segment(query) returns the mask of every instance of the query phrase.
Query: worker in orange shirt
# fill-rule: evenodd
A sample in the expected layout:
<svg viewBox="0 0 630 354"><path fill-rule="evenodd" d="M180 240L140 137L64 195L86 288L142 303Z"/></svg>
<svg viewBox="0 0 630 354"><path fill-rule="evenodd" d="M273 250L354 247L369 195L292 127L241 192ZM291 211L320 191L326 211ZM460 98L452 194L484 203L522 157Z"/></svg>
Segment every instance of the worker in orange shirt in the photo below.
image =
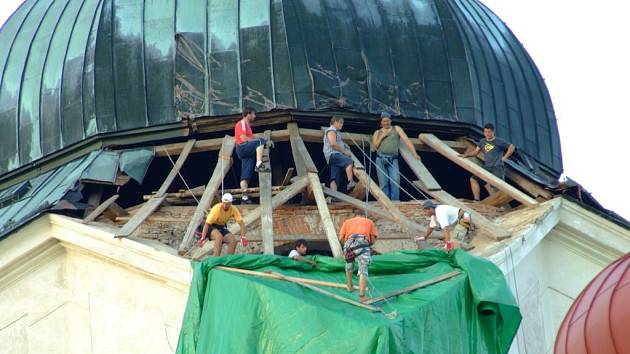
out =
<svg viewBox="0 0 630 354"><path fill-rule="evenodd" d="M373 221L363 216L363 211L355 208L354 217L346 220L343 224L340 231L340 241L343 247L346 263L345 267L348 292L352 292L353 288L353 281L354 263L355 259L358 261L359 267L358 273L359 277L359 297L360 301L365 301L365 292L368 273L368 267L371 262L371 255L370 246L374 243L377 236L377 230Z"/></svg>

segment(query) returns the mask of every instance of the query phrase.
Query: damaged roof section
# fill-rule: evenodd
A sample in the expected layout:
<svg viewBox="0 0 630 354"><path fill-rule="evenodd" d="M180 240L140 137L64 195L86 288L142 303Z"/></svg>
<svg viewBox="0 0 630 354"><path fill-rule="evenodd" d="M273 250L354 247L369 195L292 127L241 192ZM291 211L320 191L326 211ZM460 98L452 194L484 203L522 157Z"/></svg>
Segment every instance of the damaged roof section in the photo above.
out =
<svg viewBox="0 0 630 354"><path fill-rule="evenodd" d="M42 213L49 210L72 209L82 209L86 206L79 202L83 197L81 193L82 183L117 184L117 180L124 182L131 178L141 184L154 155L153 148L140 148L131 150L111 151L98 150L38 176L0 191L0 239Z"/></svg>

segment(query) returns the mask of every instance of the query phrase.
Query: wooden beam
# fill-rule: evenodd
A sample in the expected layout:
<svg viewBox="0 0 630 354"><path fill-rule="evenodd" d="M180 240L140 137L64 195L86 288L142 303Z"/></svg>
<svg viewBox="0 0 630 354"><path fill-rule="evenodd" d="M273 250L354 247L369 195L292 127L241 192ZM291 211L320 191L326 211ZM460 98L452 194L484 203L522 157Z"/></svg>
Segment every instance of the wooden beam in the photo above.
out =
<svg viewBox="0 0 630 354"><path fill-rule="evenodd" d="M470 208L442 189L424 165L421 160L414 159L410 153L402 153L405 160L413 172L421 180L413 182L415 185L440 203L457 207L465 210L471 213L473 219L473 223L486 233L490 237L496 240L501 240L509 237L511 235L481 214ZM433 189L427 187L432 185ZM440 187L440 189L434 189Z"/></svg>
<svg viewBox="0 0 630 354"><path fill-rule="evenodd" d="M299 281L290 279L283 275L275 272L271 272L272 274L276 274L284 280L297 284L301 286L309 289L321 294L349 304L375 312L382 312L383 310L379 308L370 305L366 305L360 302L346 298L342 296L335 294L312 285Z"/></svg>
<svg viewBox="0 0 630 354"><path fill-rule="evenodd" d="M541 197L545 199L551 199L555 196L551 191L547 190L537 183L524 176L519 172L508 164L506 164L506 177L515 183L524 190L530 194L533 198ZM474 149L477 145L465 138L461 138L457 140L464 144L469 149ZM481 166L485 160L483 154L479 154L476 159L469 159L469 161Z"/></svg>
<svg viewBox="0 0 630 354"><path fill-rule="evenodd" d="M285 186L289 184L295 170L292 166L291 168L288 169L283 180L281 184L281 186Z"/></svg>
<svg viewBox="0 0 630 354"><path fill-rule="evenodd" d="M200 186L194 188L189 191L188 190L184 191L170 193L166 193L165 196L170 199L171 198L192 198L193 194L196 197L201 197L205 189L205 186ZM251 187L244 190L247 195L255 196L260 193L260 187ZM239 188L234 188L232 189L224 189L224 193L230 193L234 195L238 195L243 193L243 190ZM285 189L287 186L272 186L272 193L276 193ZM149 195L144 195L142 199L147 200L154 198L156 194L151 194Z"/></svg>
<svg viewBox="0 0 630 354"><path fill-rule="evenodd" d="M82 220L82 223L88 223L94 220L119 198L118 194L112 196L99 205L88 215Z"/></svg>
<svg viewBox="0 0 630 354"><path fill-rule="evenodd" d="M343 252L329 211L318 175L313 172L309 172L308 177L319 212L324 230L334 257L339 258L343 257Z"/></svg>
<svg viewBox="0 0 630 354"><path fill-rule="evenodd" d="M502 180L498 178L488 171L472 162L466 159L459 157L457 152L452 149L438 138L432 134L420 134L419 139L423 142L431 147L442 155L490 184L498 189L503 191L521 203L528 206L539 204L538 202L522 192Z"/></svg>
<svg viewBox="0 0 630 354"><path fill-rule="evenodd" d="M198 140L190 153L195 153L219 150L222 146L223 138L211 138L213 139ZM186 143L175 143L171 144L167 144L156 147L155 156L160 157L179 155L182 151ZM288 140L289 134L288 130L280 130L276 131L273 131L271 135L271 139L276 142ZM254 134L254 137L258 137L263 136L260 134Z"/></svg>
<svg viewBox="0 0 630 354"><path fill-rule="evenodd" d="M272 193L272 174L269 164L267 172L258 172L260 193L261 221L261 231L263 242L263 250L264 254L274 254L273 231ZM269 148L265 146L263 153L263 161L269 161ZM271 135L271 130L264 131L264 138L269 142ZM266 164L271 162L262 162Z"/></svg>
<svg viewBox="0 0 630 354"><path fill-rule="evenodd" d="M272 209L284 204L296 195L303 191L305 189L309 182L306 176L295 178L294 182L281 192L274 196L271 201ZM246 227L260 219L262 212L262 206L259 206L243 217L243 221ZM208 254L212 251L215 242L206 242L203 247L200 248L193 252L191 258L196 259L200 259ZM238 225L230 225L228 228L231 233L235 234L238 230Z"/></svg>
<svg viewBox="0 0 630 354"><path fill-rule="evenodd" d="M438 182L434 178L424 164L419 160L415 158L411 152L404 144L400 144L399 150L400 154L414 174L420 179L420 182L425 186L421 190L436 191L442 189Z"/></svg>
<svg viewBox="0 0 630 354"><path fill-rule="evenodd" d="M482 204L496 207L500 207L512 201L514 199L513 198L502 191L496 191L481 201Z"/></svg>
<svg viewBox="0 0 630 354"><path fill-rule="evenodd" d="M154 211L158 208L165 198L164 196L156 198L150 200L145 203L120 230L116 233L115 238L127 237L133 233Z"/></svg>
<svg viewBox="0 0 630 354"><path fill-rule="evenodd" d="M309 172L317 173L318 170L313 162L303 141L300 135L300 131L296 123L292 122L288 124L288 130L290 135L290 139L292 152L298 175L305 175Z"/></svg>
<svg viewBox="0 0 630 354"><path fill-rule="evenodd" d="M300 134L304 141L318 143L323 143L323 130L300 128ZM371 142L372 136L368 134L347 133L343 133L343 141L349 144L352 143L352 139L358 142L365 138L367 141ZM418 139L410 137L410 141L414 144L415 148L420 151L435 152L433 149ZM448 146L457 151L462 152L466 149L466 145L459 141L444 141Z"/></svg>
<svg viewBox="0 0 630 354"><path fill-rule="evenodd" d="M375 298L371 298L363 302L364 304L369 305L385 300L389 298L411 292L412 291L432 285L446 280L461 274L461 271L453 271L436 277L398 290Z"/></svg>
<svg viewBox="0 0 630 354"><path fill-rule="evenodd" d="M84 217L87 217L91 212L95 210L96 206L97 208L101 202L102 195L104 190L104 186L100 184L94 186L93 189L88 198L87 205L88 205L84 211ZM102 209L101 213L104 211Z"/></svg>
<svg viewBox="0 0 630 354"><path fill-rule="evenodd" d="M174 164L171 170L167 176L159 189L156 194L157 197L161 197L165 194L172 183L177 176L181 168L185 162L188 156L194 146L195 146L196 140L192 139L187 141L180 154L177 160Z"/></svg>
<svg viewBox="0 0 630 354"><path fill-rule="evenodd" d="M232 157L231 159L235 144L234 138L230 136L225 136L219 153L218 161L216 165L211 178L204 191L204 193L194 213L188 226L178 250L180 255L185 253L193 240L193 236L195 231L202 221L206 211L210 208L210 205L214 198L217 191L221 185L223 179L231 167L232 163Z"/></svg>
<svg viewBox="0 0 630 354"><path fill-rule="evenodd" d="M375 215L379 217L391 221L395 222L399 221L389 213L375 207L367 205L367 206L365 202L342 193L331 189L327 187L322 187L324 194L340 201L348 204L358 209L364 209L367 207L368 215L371 214Z"/></svg>
<svg viewBox="0 0 630 354"><path fill-rule="evenodd" d="M139 227L149 215L155 211L165 199L165 194L182 167L196 141L192 139L187 142L177 160L169 173L163 182L160 188L156 193L156 197L145 203L142 207L121 229L116 235L115 237L126 237L133 233L137 227Z"/></svg>

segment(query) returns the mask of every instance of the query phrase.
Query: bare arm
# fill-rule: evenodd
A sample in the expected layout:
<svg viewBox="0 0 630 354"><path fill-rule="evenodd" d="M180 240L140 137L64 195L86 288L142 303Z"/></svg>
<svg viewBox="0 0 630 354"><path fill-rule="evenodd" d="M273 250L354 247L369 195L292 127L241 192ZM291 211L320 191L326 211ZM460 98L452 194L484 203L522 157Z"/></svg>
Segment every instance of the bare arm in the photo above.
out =
<svg viewBox="0 0 630 354"><path fill-rule="evenodd" d="M376 151L382 140L380 137L380 130L376 130L373 135L372 142L372 151Z"/></svg>
<svg viewBox="0 0 630 354"><path fill-rule="evenodd" d="M327 138L332 149L337 151L347 156L351 156L351 152L347 150L342 146L337 145L336 142L336 133L333 131L328 131L327 134Z"/></svg>
<svg viewBox="0 0 630 354"><path fill-rule="evenodd" d="M505 155L502 158L503 161L506 161L513 153L515 149L514 145L512 144L510 144L507 150Z"/></svg>
<svg viewBox="0 0 630 354"><path fill-rule="evenodd" d="M240 233L241 237L244 237L246 233L246 226L245 224L241 219L238 223L240 227Z"/></svg>
<svg viewBox="0 0 630 354"><path fill-rule="evenodd" d="M206 238L209 227L209 225L208 223L204 223L204 228L203 226L202 234L200 240L204 240Z"/></svg>
<svg viewBox="0 0 630 354"><path fill-rule="evenodd" d="M476 146L475 150L472 151L472 152L461 154L458 156L464 158L476 156L480 153L481 149L480 150L479 146Z"/></svg>
<svg viewBox="0 0 630 354"><path fill-rule="evenodd" d="M313 260L308 259L300 255L298 255L291 258L295 259L294 260L302 262L308 263L314 266L316 265L316 262Z"/></svg>
<svg viewBox="0 0 630 354"><path fill-rule="evenodd" d="M395 126L395 128L398 134L408 148L412 153L415 158L419 160L421 158L420 157L417 153L415 147L406 134L399 126Z"/></svg>

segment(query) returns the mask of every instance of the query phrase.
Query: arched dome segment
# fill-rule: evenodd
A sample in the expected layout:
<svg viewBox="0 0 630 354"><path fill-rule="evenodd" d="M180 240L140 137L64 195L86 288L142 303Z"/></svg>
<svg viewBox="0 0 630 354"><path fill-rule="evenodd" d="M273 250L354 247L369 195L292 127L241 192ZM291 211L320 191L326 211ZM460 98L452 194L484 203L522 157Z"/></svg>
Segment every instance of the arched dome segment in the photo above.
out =
<svg viewBox="0 0 630 354"><path fill-rule="evenodd" d="M373 114L386 110L406 118L461 123L480 128L487 122L495 123L498 135L510 140L553 172L562 172L559 137L553 107L541 75L520 43L499 18L477 0L270 0L254 0L26 0L0 31L0 138L4 144L0 156L0 173L8 172L95 135L158 126L189 117L235 115L248 105L260 111L287 109L302 111L324 111L340 109Z"/></svg>

